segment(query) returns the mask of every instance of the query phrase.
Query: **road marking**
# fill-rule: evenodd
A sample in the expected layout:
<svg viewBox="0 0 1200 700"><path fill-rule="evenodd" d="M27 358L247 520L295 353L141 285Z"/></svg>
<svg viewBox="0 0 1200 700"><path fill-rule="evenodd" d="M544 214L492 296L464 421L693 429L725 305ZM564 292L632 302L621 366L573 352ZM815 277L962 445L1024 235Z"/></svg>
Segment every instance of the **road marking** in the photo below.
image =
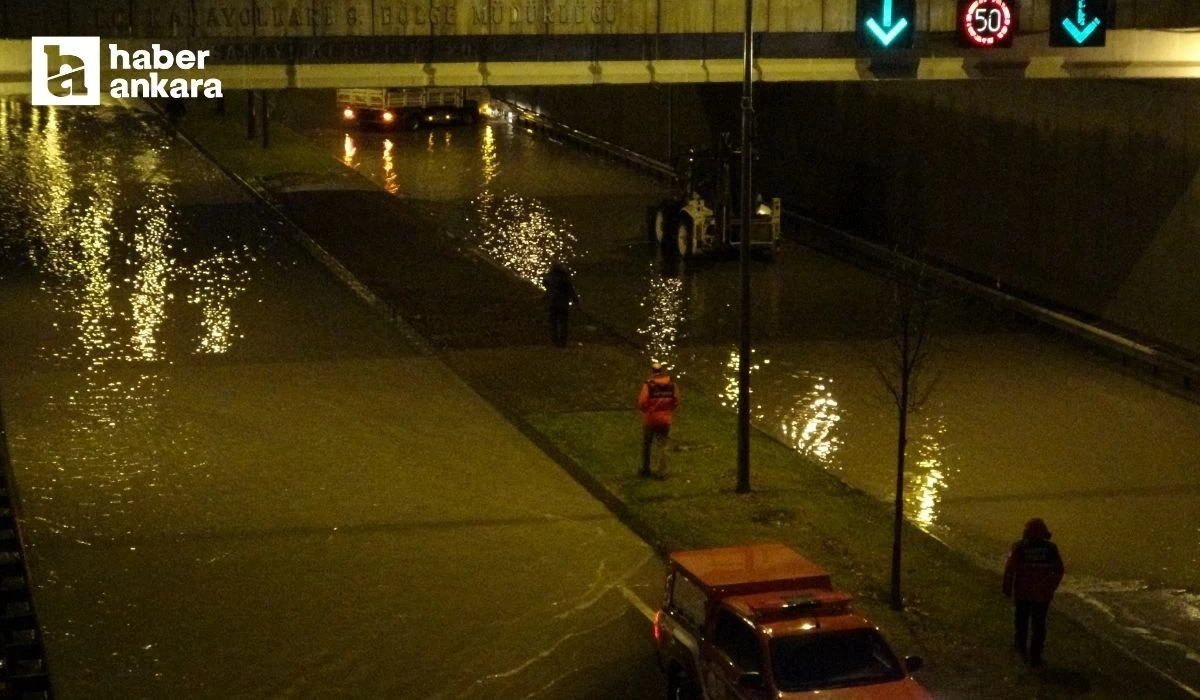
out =
<svg viewBox="0 0 1200 700"><path fill-rule="evenodd" d="M653 621L656 612L649 606L635 593L623 583L618 583L617 587L620 592L633 607L649 621Z"/></svg>

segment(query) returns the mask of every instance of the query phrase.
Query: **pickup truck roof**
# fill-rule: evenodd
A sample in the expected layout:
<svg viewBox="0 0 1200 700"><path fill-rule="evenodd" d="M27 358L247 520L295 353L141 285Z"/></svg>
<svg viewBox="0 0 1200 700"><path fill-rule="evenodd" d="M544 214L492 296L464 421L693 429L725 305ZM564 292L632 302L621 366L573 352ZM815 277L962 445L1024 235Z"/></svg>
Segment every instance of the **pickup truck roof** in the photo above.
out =
<svg viewBox="0 0 1200 700"><path fill-rule="evenodd" d="M769 637L787 636L794 634L817 634L823 631L857 629L875 627L872 623L852 610L849 606L854 597L847 592L809 589L796 591L775 591L736 596L724 599L723 604L744 618L751 621Z"/></svg>
<svg viewBox="0 0 1200 700"><path fill-rule="evenodd" d="M703 588L710 599L772 591L810 589L833 590L829 574L784 544L772 543L671 553L671 564Z"/></svg>

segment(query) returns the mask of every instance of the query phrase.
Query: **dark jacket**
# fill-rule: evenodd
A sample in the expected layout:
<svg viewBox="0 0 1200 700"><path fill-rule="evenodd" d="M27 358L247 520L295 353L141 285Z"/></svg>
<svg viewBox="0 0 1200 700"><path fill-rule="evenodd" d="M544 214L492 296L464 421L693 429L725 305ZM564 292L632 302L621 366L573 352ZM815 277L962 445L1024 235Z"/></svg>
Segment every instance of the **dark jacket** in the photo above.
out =
<svg viewBox="0 0 1200 700"><path fill-rule="evenodd" d="M1006 564L1003 582L1003 593L1022 601L1044 603L1050 602L1064 575L1064 566L1056 545L1049 541L1050 533L1042 520L1034 518L1027 523L1023 538L1014 544Z"/></svg>
<svg viewBox="0 0 1200 700"><path fill-rule="evenodd" d="M545 287L547 303L550 309L554 311L568 311L572 303L579 304L579 298L574 288L568 271L562 265L554 264L544 278L543 283Z"/></svg>

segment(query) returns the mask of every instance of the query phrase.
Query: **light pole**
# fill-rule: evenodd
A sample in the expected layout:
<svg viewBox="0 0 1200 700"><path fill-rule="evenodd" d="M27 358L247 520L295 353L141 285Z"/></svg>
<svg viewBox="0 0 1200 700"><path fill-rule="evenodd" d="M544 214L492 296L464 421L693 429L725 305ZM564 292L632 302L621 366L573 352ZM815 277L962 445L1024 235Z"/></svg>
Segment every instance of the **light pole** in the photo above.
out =
<svg viewBox="0 0 1200 700"><path fill-rule="evenodd" d="M752 79L753 59L752 0L745 0L745 19L743 41L743 94L741 104L741 215L740 250L741 316L739 346L738 412L737 493L747 493L751 491L750 478L750 328L751 297L750 278L750 237L752 196L751 191L751 169L753 102L753 83Z"/></svg>

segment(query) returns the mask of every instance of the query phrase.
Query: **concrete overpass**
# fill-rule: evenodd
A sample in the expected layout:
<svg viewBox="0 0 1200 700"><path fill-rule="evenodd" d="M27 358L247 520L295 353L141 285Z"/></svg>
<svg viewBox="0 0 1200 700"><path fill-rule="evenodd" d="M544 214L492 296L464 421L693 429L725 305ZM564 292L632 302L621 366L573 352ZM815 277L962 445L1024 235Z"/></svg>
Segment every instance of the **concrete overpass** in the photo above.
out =
<svg viewBox="0 0 1200 700"><path fill-rule="evenodd" d="M270 89L290 87L473 85L492 86L740 82L744 0L41 0L0 0L0 59L0 93L28 91L31 35L98 35L129 50L157 42L169 48L207 49L213 53L208 77L220 78L227 89ZM1051 0L1022 0L1015 44L1010 49L974 50L960 47L955 36L956 0L916 0L914 48L873 52L857 45L855 0L754 0L757 46L756 79L771 82L885 79L1054 78L1175 78L1200 76L1200 4L1194 0L1110 0L1106 48L1062 49L1048 46Z"/></svg>

